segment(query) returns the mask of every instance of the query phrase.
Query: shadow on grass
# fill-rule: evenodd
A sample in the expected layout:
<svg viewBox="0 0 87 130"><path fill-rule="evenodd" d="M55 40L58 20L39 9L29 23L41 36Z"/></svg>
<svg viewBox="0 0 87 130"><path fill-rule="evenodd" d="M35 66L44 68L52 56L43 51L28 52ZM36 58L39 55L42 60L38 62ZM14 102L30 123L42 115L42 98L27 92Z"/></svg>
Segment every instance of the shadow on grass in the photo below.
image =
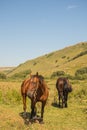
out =
<svg viewBox="0 0 87 130"><path fill-rule="evenodd" d="M62 106L60 106L60 105L56 103L54 103L50 104L54 107L58 108L62 108Z"/></svg>
<svg viewBox="0 0 87 130"><path fill-rule="evenodd" d="M29 124L38 123L43 124L44 123L41 117L37 115L31 119L30 116L32 115L28 112L24 113L25 112L22 112L18 114L23 118L24 122L24 124L29 125Z"/></svg>

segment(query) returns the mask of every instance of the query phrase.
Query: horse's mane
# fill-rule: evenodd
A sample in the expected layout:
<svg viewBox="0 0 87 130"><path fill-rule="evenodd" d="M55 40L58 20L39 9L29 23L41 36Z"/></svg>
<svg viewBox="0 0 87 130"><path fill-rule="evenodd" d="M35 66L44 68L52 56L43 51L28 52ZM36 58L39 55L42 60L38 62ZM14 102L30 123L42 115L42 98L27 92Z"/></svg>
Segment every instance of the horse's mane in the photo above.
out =
<svg viewBox="0 0 87 130"><path fill-rule="evenodd" d="M44 77L43 76L38 74L38 71L36 74L31 76L31 78L32 78L36 77L40 79L38 80L42 83L44 79Z"/></svg>

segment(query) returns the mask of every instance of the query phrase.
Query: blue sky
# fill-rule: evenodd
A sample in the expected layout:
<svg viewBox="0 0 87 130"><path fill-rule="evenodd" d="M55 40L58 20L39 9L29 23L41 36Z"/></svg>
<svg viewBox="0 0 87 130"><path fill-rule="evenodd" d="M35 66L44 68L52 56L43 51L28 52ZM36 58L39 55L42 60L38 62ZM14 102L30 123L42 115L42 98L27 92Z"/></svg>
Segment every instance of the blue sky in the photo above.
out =
<svg viewBox="0 0 87 130"><path fill-rule="evenodd" d="M59 50L67 46L73 45L79 42L87 41L87 0L0 0L0 67L5 66L16 66L26 61L43 55L49 53L53 51Z"/></svg>

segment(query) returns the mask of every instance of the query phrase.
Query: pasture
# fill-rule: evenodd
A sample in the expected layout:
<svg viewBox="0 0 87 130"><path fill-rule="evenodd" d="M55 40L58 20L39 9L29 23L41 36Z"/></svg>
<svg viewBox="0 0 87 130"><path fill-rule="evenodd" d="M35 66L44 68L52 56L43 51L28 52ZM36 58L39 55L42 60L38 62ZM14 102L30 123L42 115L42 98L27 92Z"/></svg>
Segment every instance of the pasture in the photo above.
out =
<svg viewBox="0 0 87 130"><path fill-rule="evenodd" d="M27 123L28 118L27 116L27 119L23 118L23 114L22 116L23 110L23 106L22 99L21 95L20 88L22 81L21 82L15 81L14 82L10 81L0 81L0 130L87 130L87 84L86 80L81 80L83 81L77 80L72 80L70 81L72 85L73 89L72 93L69 94L68 103L68 108L63 108L63 109L58 107L57 95L56 86L55 88L56 79L52 79L52 80L49 79L45 82L47 82L49 89L49 97L45 108L44 117L44 124L39 124L38 122L34 123ZM30 99L27 99L27 113L29 116L30 110ZM38 102L37 107L38 116L40 113L40 105Z"/></svg>

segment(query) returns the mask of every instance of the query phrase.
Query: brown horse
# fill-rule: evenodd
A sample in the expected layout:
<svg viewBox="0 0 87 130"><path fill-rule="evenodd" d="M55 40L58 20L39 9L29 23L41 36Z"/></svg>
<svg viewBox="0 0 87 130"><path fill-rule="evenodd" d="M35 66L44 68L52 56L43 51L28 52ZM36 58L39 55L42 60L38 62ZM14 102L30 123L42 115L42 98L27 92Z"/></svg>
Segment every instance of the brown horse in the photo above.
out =
<svg viewBox="0 0 87 130"><path fill-rule="evenodd" d="M59 108L60 106L60 99L62 99L62 109L64 106L67 107L68 93L72 91L72 87L70 83L69 82L68 78L62 77L61 77L57 79L56 83L56 87L58 92L59 100Z"/></svg>
<svg viewBox="0 0 87 130"><path fill-rule="evenodd" d="M42 103L41 114L41 118L43 122L43 118L44 108L46 104L46 102L48 98L49 93L47 85L44 80L44 78L40 75L38 75L38 73L35 75L31 76L31 78L29 78L23 81L22 85L21 86L21 92L23 99L23 109L26 114L26 97L28 96L31 100L31 115L30 119L34 119L33 118L36 114L35 106L37 102L41 102Z"/></svg>

